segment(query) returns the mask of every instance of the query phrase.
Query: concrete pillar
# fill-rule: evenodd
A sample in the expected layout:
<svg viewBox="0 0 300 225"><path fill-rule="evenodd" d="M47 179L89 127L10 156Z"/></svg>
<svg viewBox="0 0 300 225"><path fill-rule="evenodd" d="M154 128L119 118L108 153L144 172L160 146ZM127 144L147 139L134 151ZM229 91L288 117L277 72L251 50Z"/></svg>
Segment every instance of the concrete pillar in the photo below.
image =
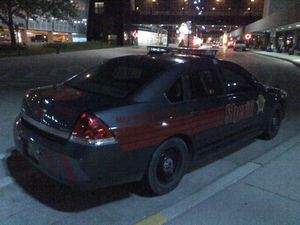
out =
<svg viewBox="0 0 300 225"><path fill-rule="evenodd" d="M130 5L131 11L135 11L135 0L130 0Z"/></svg>
<svg viewBox="0 0 300 225"><path fill-rule="evenodd" d="M47 33L48 43L53 43L53 35L52 31L50 31Z"/></svg>
<svg viewBox="0 0 300 225"><path fill-rule="evenodd" d="M27 34L27 30L20 30L21 38L21 42L22 44L27 46L28 45Z"/></svg>
<svg viewBox="0 0 300 225"><path fill-rule="evenodd" d="M287 48L287 33L285 32L284 31L283 36L284 50L285 52Z"/></svg>
<svg viewBox="0 0 300 225"><path fill-rule="evenodd" d="M71 33L70 32L67 36L68 42L73 42L73 37Z"/></svg>
<svg viewBox="0 0 300 225"><path fill-rule="evenodd" d="M266 49L267 48L270 41L270 34L266 32L265 32L263 36L263 40L262 43L263 41L262 45L263 49Z"/></svg>
<svg viewBox="0 0 300 225"><path fill-rule="evenodd" d="M270 37L270 45L273 51L276 49L276 43L275 45L276 41L276 31L275 30L271 30Z"/></svg>
<svg viewBox="0 0 300 225"><path fill-rule="evenodd" d="M300 34L300 30L296 30L295 33L294 38L294 42L293 46L295 49L299 49L300 48L299 44L300 44L299 36Z"/></svg>
<svg viewBox="0 0 300 225"><path fill-rule="evenodd" d="M276 49L278 49L280 47L279 44L279 34L277 31L275 34L275 43L274 44Z"/></svg>

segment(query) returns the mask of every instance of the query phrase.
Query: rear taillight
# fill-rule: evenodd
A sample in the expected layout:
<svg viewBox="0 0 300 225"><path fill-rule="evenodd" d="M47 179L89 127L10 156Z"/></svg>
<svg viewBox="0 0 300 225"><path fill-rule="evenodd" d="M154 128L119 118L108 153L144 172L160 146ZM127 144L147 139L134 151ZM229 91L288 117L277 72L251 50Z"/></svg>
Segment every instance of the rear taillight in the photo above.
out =
<svg viewBox="0 0 300 225"><path fill-rule="evenodd" d="M83 113L78 120L72 133L71 140L75 142L80 142L80 143L96 145L106 144L110 144L115 142L115 139L112 133L108 128L99 118L92 114L87 113Z"/></svg>

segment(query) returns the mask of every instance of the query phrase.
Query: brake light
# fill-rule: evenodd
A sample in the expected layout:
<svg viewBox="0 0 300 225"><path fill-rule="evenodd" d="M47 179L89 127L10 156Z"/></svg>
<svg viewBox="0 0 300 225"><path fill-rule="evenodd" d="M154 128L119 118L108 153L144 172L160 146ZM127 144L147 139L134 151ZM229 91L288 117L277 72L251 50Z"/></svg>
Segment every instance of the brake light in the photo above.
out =
<svg viewBox="0 0 300 225"><path fill-rule="evenodd" d="M72 133L71 140L76 140L78 143L78 140L85 141L91 144L96 144L96 143L100 144L104 142L106 140L111 140L109 141L115 140L113 135L111 131L108 128L99 118L92 114L87 113L83 113L78 120Z"/></svg>

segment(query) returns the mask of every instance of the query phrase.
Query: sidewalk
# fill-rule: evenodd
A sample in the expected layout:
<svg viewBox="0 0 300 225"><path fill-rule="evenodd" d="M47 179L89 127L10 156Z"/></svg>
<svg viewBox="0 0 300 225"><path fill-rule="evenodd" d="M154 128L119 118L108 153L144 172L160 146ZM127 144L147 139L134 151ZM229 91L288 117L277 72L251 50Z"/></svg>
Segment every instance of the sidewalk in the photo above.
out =
<svg viewBox="0 0 300 225"><path fill-rule="evenodd" d="M145 224L196 225L222 225L226 224L235 225L259 225L263 224L268 225L300 225L300 135L298 135L276 147L271 151L245 164L192 195L174 205L139 223L139 225Z"/></svg>
<svg viewBox="0 0 300 225"><path fill-rule="evenodd" d="M249 50L254 53L271 57L275 58L280 59L291 62L291 63L295 64L295 65L300 67L300 56L298 55L289 55L286 53L280 53L270 52L254 50Z"/></svg>

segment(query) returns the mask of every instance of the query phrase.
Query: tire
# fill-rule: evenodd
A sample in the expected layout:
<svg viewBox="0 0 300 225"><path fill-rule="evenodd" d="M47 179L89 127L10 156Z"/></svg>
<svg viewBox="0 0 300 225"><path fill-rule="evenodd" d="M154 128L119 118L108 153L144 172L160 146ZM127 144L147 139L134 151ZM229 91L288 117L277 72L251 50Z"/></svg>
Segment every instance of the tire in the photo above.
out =
<svg viewBox="0 0 300 225"><path fill-rule="evenodd" d="M167 193L171 191L177 187L186 171L187 162L188 158L188 148L186 144L182 139L178 138L171 138L160 145L154 153L150 162L147 173L146 179L148 187L153 194L160 195Z"/></svg>
<svg viewBox="0 0 300 225"><path fill-rule="evenodd" d="M282 107L278 104L277 104L272 111L269 118L268 119L267 123L266 128L263 133L261 137L264 139L269 140L273 139L278 133L278 131L279 131L282 119Z"/></svg>

